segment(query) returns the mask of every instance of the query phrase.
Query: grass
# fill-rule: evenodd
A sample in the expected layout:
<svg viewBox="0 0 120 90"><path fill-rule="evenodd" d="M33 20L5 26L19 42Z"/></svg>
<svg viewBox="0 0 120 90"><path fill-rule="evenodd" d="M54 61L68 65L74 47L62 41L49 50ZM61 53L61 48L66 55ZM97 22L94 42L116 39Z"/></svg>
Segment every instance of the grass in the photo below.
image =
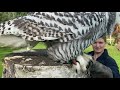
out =
<svg viewBox="0 0 120 90"><path fill-rule="evenodd" d="M113 57L116 61L118 65L120 71L120 51L117 50L115 46L113 46L107 45L106 47L108 50L109 55ZM5 48L0 48L0 78L2 75L2 71L3 69L2 65L2 61L5 55L10 53L15 49ZM44 43L40 43L35 47L33 48L35 49L45 49L46 47ZM92 51L92 47L91 46L86 49L85 50L84 52L88 52Z"/></svg>
<svg viewBox="0 0 120 90"><path fill-rule="evenodd" d="M17 49L12 49L7 47L3 48L0 47L0 77L2 77L2 73L3 69L2 65L2 61L7 54L9 54L15 50ZM43 43L39 43L38 45L33 48L34 49L45 49L46 47L47 46Z"/></svg>
<svg viewBox="0 0 120 90"><path fill-rule="evenodd" d="M2 65L2 61L5 55L11 53L13 50L9 48L0 48L0 78L2 76L2 72L3 68Z"/></svg>

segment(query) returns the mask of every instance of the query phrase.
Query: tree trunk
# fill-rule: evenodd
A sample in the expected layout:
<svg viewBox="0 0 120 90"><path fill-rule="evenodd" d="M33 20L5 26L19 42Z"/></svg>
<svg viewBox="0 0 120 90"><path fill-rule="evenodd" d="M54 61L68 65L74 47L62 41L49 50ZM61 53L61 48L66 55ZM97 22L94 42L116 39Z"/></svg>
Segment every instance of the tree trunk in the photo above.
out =
<svg viewBox="0 0 120 90"><path fill-rule="evenodd" d="M13 53L9 55L4 58L3 71L2 79L3 78L82 78L80 77L84 78L87 76L83 75L78 75L74 69L73 70L72 65L68 64L60 64L55 62L48 57L46 53L46 50L40 50L43 52L38 51L32 52L15 53Z"/></svg>

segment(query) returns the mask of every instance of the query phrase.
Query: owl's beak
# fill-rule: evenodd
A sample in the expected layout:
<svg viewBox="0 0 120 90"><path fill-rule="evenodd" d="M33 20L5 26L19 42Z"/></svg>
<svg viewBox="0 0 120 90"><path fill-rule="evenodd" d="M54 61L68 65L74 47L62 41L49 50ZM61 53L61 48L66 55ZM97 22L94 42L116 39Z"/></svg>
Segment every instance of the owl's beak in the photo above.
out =
<svg viewBox="0 0 120 90"><path fill-rule="evenodd" d="M72 64L77 65L77 62L74 58L72 61Z"/></svg>

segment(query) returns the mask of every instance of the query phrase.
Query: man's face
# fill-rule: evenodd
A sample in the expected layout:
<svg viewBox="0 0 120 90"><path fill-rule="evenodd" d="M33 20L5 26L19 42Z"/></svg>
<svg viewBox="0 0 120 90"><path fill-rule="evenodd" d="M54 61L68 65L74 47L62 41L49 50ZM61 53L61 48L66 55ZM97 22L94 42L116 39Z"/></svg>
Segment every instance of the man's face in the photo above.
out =
<svg viewBox="0 0 120 90"><path fill-rule="evenodd" d="M93 49L95 53L100 53L104 51L105 47L105 43L104 39L101 38L97 40L96 39L95 43L92 44Z"/></svg>

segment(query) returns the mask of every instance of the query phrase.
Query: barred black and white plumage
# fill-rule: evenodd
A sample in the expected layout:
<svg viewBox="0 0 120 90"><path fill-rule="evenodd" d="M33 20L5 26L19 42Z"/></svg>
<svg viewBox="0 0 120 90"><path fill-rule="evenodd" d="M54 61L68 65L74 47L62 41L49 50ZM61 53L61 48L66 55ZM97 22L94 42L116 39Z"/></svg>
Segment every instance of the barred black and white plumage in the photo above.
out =
<svg viewBox="0 0 120 90"><path fill-rule="evenodd" d="M115 24L119 22L119 19L116 19L120 14L119 12L32 12L25 16L21 17L11 20L5 22L0 24L0 35L2 36L6 36L10 35L13 37L17 37L25 40L26 43L31 43L32 46L36 45L36 44L32 42L48 41L52 42L51 46L48 47L48 52L50 57L55 60L58 61L63 62L61 63L67 62L72 59L74 59L78 56L81 55L82 51L90 45L97 39L106 33L110 33L113 31L112 29ZM7 44L7 43L8 42L4 43Z"/></svg>

